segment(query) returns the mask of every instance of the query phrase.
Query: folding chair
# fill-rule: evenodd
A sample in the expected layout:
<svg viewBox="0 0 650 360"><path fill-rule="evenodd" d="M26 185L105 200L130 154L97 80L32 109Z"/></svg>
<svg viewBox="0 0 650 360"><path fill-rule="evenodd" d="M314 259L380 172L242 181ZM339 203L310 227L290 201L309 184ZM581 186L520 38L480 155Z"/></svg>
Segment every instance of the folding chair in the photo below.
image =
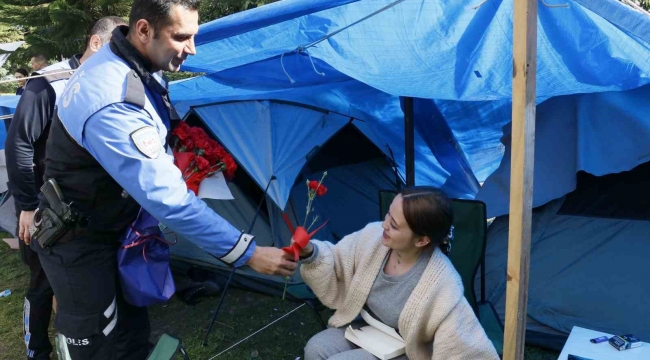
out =
<svg viewBox="0 0 650 360"><path fill-rule="evenodd" d="M497 315L493 305L485 299L485 276L484 272L485 252L487 237L487 228L486 207L483 202L472 200L451 199L454 213L454 237L449 258L461 277L465 290L465 296L498 353L502 355L504 334L503 325ZM380 219L383 219L397 193L392 191L379 191L380 213ZM481 300L478 302L474 290L474 278L480 265L481 271Z"/></svg>
<svg viewBox="0 0 650 360"><path fill-rule="evenodd" d="M155 347L152 351L147 360L168 360L175 359L177 354L180 354L184 360L189 360L189 357L184 348L180 340L173 337L167 334L163 334L159 339Z"/></svg>

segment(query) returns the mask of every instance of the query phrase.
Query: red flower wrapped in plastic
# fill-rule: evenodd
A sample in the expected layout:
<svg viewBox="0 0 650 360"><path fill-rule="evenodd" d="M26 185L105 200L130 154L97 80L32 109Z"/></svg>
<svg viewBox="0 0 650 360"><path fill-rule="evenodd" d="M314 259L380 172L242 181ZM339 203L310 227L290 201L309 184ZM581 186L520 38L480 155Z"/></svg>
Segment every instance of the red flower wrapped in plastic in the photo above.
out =
<svg viewBox="0 0 650 360"><path fill-rule="evenodd" d="M207 149L211 147L210 139L206 137L204 138L199 138L194 141L195 146L198 151L198 155L203 156L205 156L207 152Z"/></svg>
<svg viewBox="0 0 650 360"><path fill-rule="evenodd" d="M198 195L200 183L206 178L218 172L223 172L224 176L229 179L233 178L237 169L237 165L232 156L217 142L209 137L209 136L201 127L191 127L184 122L180 122L172 132L171 143L176 166L180 169L183 179L186 183L188 188Z"/></svg>
<svg viewBox="0 0 650 360"><path fill-rule="evenodd" d="M187 139L190 135L189 131L189 127L185 122L181 122L174 130L173 133L181 142Z"/></svg>
<svg viewBox="0 0 650 360"><path fill-rule="evenodd" d="M226 154L228 155L223 157L223 162L226 169L224 172L225 177L230 179L233 178L237 169L237 165L233 158L228 154Z"/></svg>
<svg viewBox="0 0 650 360"><path fill-rule="evenodd" d="M324 196L327 192L327 188L322 183L328 172L324 172L320 181L311 180L307 180L306 184L308 191L308 202L304 221L302 226L298 226L294 229L286 214L282 214L286 223L293 235L290 246L283 247L282 250L290 254L294 254L294 260L298 261L300 252L309 242L315 233L319 231L327 222L327 221L311 232L309 232L310 230L315 224L319 217L318 215L315 215L309 226L305 228L307 222L310 214L313 210L313 202L316 197ZM283 294L283 300L285 297L289 277L287 277Z"/></svg>
<svg viewBox="0 0 650 360"><path fill-rule="evenodd" d="M196 156L195 159L195 163L197 171L197 173L202 172L209 170L210 166L210 164L208 160L204 157L200 156Z"/></svg>

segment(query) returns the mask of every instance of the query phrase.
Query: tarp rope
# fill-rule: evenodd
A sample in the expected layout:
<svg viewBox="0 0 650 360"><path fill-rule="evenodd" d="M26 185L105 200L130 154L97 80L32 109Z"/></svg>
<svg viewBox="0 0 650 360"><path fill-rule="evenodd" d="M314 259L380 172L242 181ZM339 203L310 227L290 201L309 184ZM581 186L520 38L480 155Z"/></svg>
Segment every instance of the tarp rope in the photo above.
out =
<svg viewBox="0 0 650 360"><path fill-rule="evenodd" d="M314 71L319 75L324 76L325 74L316 70L313 60L307 50L308 48L313 47L322 42L353 26L354 26L383 12L405 1L406 0L398 0L362 18L348 25L306 45L298 47L296 50L289 52L304 53L308 55ZM569 7L569 4L548 4L543 0L539 0L547 7L552 8ZM283 60L285 53L281 54L281 65L284 72L292 84L296 82L290 76L284 67ZM484 2L474 7L474 9L477 9L489 0L485 0ZM626 1L630 0L623 0Z"/></svg>
<svg viewBox="0 0 650 360"><path fill-rule="evenodd" d="M75 69L68 69L68 70L57 72L53 72L45 74L37 75L21 78L4 80L0 81L0 84L12 82L16 82L20 81L27 80L44 77L46 76L67 73L73 73L77 70Z"/></svg>
<svg viewBox="0 0 650 360"><path fill-rule="evenodd" d="M226 349L209 359L210 360L212 360L217 357L227 352L242 343L246 341L255 335L259 333L269 327L298 310L306 305L306 303L303 303L284 315L270 323L236 343L230 347Z"/></svg>
<svg viewBox="0 0 650 360"><path fill-rule="evenodd" d="M326 40L339 33L368 19L373 17L401 3L406 0L398 0L360 19L344 27L313 42L304 46L297 48L298 51L307 49L316 45L321 42Z"/></svg>
<svg viewBox="0 0 650 360"><path fill-rule="evenodd" d="M364 17L350 24L306 45L298 47L296 50L289 52L304 53L308 55L308 56L314 71L319 75L324 76L325 74L317 70L311 56L307 51L308 48L313 47L322 42L353 26L354 26L383 12L405 1L406 0L398 0ZM291 84L295 83L295 80L293 80L284 67L283 58L286 53L282 53L280 60L282 68L285 74L288 78Z"/></svg>

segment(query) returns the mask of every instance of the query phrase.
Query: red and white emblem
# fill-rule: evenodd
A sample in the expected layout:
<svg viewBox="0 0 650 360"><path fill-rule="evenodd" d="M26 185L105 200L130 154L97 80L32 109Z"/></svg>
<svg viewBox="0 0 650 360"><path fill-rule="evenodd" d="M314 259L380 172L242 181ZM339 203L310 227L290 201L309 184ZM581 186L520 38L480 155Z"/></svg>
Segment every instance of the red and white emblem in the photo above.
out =
<svg viewBox="0 0 650 360"><path fill-rule="evenodd" d="M143 154L151 159L155 159L159 157L163 149L163 145L160 138L158 131L154 127L150 126L146 126L135 131L130 135L137 149Z"/></svg>

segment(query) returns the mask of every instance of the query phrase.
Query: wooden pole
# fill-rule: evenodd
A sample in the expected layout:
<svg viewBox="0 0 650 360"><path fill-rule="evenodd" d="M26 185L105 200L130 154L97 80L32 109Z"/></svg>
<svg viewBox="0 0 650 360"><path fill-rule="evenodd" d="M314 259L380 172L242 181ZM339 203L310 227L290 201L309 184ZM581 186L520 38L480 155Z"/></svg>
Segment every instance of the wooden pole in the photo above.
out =
<svg viewBox="0 0 650 360"><path fill-rule="evenodd" d="M524 353L529 273L533 188L536 91L537 9L537 0L514 0L513 33L513 76L512 119L511 172L510 207L506 307L506 316L504 340L504 360L523 360Z"/></svg>
<svg viewBox="0 0 650 360"><path fill-rule="evenodd" d="M415 170L414 147L414 120L413 116L414 110L414 103L412 97L405 97L403 101L404 105L405 137L405 159L406 181L406 186L411 186L415 185Z"/></svg>

